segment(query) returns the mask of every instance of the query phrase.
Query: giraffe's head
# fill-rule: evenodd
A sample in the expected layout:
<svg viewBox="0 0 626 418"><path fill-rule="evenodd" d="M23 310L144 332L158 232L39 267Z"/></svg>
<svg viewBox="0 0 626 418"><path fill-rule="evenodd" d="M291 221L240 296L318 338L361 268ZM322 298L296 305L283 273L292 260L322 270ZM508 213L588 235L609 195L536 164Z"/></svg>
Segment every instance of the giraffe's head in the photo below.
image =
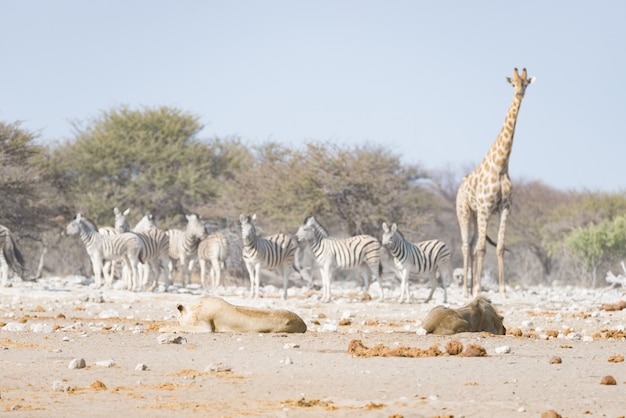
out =
<svg viewBox="0 0 626 418"><path fill-rule="evenodd" d="M526 87L534 81L536 77L527 78L527 72L526 68L524 68L521 75L518 73L518 69L516 67L514 70L513 78L507 77L507 81L514 87L516 96L521 99L525 93Z"/></svg>

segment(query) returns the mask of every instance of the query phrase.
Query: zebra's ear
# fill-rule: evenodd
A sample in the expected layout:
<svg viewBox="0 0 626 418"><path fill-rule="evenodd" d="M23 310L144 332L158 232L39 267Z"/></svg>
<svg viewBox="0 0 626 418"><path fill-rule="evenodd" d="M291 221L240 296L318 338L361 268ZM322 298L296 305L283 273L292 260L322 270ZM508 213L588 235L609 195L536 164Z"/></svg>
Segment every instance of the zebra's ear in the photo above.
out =
<svg viewBox="0 0 626 418"><path fill-rule="evenodd" d="M396 232L397 228L397 225L394 223L391 228L392 233L393 232Z"/></svg>
<svg viewBox="0 0 626 418"><path fill-rule="evenodd" d="M124 216L127 216L129 213L130 212L130 208L127 208L123 213Z"/></svg>
<svg viewBox="0 0 626 418"><path fill-rule="evenodd" d="M240 223L244 223L244 222L246 218L243 214L240 214L239 221L240 219Z"/></svg>
<svg viewBox="0 0 626 418"><path fill-rule="evenodd" d="M177 304L176 309L177 307L177 310L181 313L183 312L185 308L184 307L182 304Z"/></svg>
<svg viewBox="0 0 626 418"><path fill-rule="evenodd" d="M82 216L79 212L76 217L76 221L80 221L82 218Z"/></svg>
<svg viewBox="0 0 626 418"><path fill-rule="evenodd" d="M114 209L114 213L116 216L120 214L120 212L118 208L116 206Z"/></svg>
<svg viewBox="0 0 626 418"><path fill-rule="evenodd" d="M251 219L253 222L256 221L256 214L253 214L251 218Z"/></svg>
<svg viewBox="0 0 626 418"><path fill-rule="evenodd" d="M387 226L386 222L383 222L382 224L382 228L384 232L388 232L389 230L388 226Z"/></svg>

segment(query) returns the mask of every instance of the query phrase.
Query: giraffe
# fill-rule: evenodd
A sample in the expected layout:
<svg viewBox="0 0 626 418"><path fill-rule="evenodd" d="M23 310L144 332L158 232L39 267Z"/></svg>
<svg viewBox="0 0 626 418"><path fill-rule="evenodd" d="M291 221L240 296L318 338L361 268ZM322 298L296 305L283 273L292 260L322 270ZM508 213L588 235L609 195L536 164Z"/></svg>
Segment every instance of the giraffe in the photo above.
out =
<svg viewBox="0 0 626 418"><path fill-rule="evenodd" d="M505 293L504 276L504 247L506 223L510 211L512 186L508 173L509 158L511 153L516 123L521 103L528 85L534 81L535 77L527 78L527 72L525 67L520 76L516 67L512 78L506 77L507 81L514 87L514 95L499 135L492 145L479 166L469 174L464 177L457 193L456 204L456 209L462 240L463 266L464 273L463 286L463 297L467 298L468 265L472 265L473 288L472 292L475 297L480 293L480 279L482 275L483 262L486 251L487 231L488 222L492 214L500 212L500 220L496 247L499 272L499 293L504 297ZM470 252L470 230L473 225L474 229L472 240L478 235L473 256Z"/></svg>

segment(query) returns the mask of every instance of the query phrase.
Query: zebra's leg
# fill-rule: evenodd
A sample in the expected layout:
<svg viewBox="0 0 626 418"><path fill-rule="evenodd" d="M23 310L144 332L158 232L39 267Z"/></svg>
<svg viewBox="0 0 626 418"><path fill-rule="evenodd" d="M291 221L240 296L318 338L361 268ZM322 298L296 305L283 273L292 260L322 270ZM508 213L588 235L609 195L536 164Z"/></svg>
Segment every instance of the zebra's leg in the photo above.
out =
<svg viewBox="0 0 626 418"><path fill-rule="evenodd" d="M384 299L384 291L383 289L381 277L382 273L382 264L379 263L378 268L378 270L372 269L371 272L373 279L378 285L380 293L379 300L379 301L383 301Z"/></svg>
<svg viewBox="0 0 626 418"><path fill-rule="evenodd" d="M322 277L322 297L321 301L326 303L330 302L331 298L331 293L330 289L331 283L331 276L332 272L330 266L325 266L320 269L320 273Z"/></svg>
<svg viewBox="0 0 626 418"><path fill-rule="evenodd" d="M249 275L250 285L250 290L249 297L254 297L254 272L255 270L254 263L250 262L246 262L245 264Z"/></svg>
<svg viewBox="0 0 626 418"><path fill-rule="evenodd" d="M1 252L0 253L0 284L2 287L6 287L8 281L9 273L9 266L5 258Z"/></svg>
<svg viewBox="0 0 626 418"><path fill-rule="evenodd" d="M187 267L188 267L186 258L185 256L181 254L179 261L179 267L181 271L181 284L183 288L187 286L188 280L188 271Z"/></svg>
<svg viewBox="0 0 626 418"><path fill-rule="evenodd" d="M408 282L409 271L403 267L399 267L397 270L397 273L400 277L401 281L400 288L400 292L399 303L410 302L410 298Z"/></svg>
<svg viewBox="0 0 626 418"><path fill-rule="evenodd" d="M103 261L102 257L97 254L96 254L92 256L92 266L94 274L94 286L99 289L102 285L102 277Z"/></svg>
<svg viewBox="0 0 626 418"><path fill-rule="evenodd" d="M287 292L289 277L289 269L285 267L288 265L285 262L281 267L281 271L283 278L283 292L282 299L285 300L287 299Z"/></svg>
<svg viewBox="0 0 626 418"><path fill-rule="evenodd" d="M429 294L425 301L425 303L428 303L431 299L437 286L437 280L436 273L436 269L430 273L431 279L431 289Z"/></svg>
<svg viewBox="0 0 626 418"><path fill-rule="evenodd" d="M254 285L253 296L254 298L258 298L259 296L260 282L260 274L261 266L260 262L255 264L254 273Z"/></svg>
<svg viewBox="0 0 626 418"><path fill-rule="evenodd" d="M167 292L172 283L171 282L169 266L169 260L170 262L169 256L165 255L160 256L159 266L160 270L163 276L164 290L166 292Z"/></svg>
<svg viewBox="0 0 626 418"><path fill-rule="evenodd" d="M444 294L443 299L443 303L447 303L447 280L446 276L449 274L451 277L451 271L449 264L444 266L447 267L444 269L442 265L436 265L436 272L438 273L439 277L441 280L441 284ZM445 272L446 274L443 273Z"/></svg>
<svg viewBox="0 0 626 418"><path fill-rule="evenodd" d="M200 258L199 261L200 273L201 285L203 289L203 290L207 290L207 260Z"/></svg>

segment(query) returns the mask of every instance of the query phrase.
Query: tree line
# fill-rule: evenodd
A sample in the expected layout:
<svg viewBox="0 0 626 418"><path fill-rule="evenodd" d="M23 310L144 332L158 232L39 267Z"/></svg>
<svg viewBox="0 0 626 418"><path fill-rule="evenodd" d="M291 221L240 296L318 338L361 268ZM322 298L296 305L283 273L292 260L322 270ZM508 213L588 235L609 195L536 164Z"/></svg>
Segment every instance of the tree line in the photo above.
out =
<svg viewBox="0 0 626 418"><path fill-rule="evenodd" d="M211 229L230 230L232 237L240 237L238 215L257 213L259 232L293 234L307 215L314 215L336 236L367 234L380 238L382 222L398 224L407 239L417 241L438 237L452 248L452 266L462 265L460 234L455 212L456 191L465 172L452 170L428 171L417 165L407 164L389 148L377 145L348 146L312 140L293 148L270 140L260 145L248 145L236 137L200 137L203 127L197 116L169 106L137 109L119 107L104 111L92 119L74 124L72 137L61 143L41 145L38 134L23 129L20 122L0 122L0 196L3 202L0 223L11 229L27 262L25 276L91 274L89 262L81 242L63 234L65 226L79 211L101 226L113 225L113 207L132 209L129 218L138 221L145 213L152 213L161 229L184 228L186 213L199 213ZM506 280L508 285L558 282L576 285L602 286L607 270L621 271L620 262L626 256L626 194L557 190L537 180L513 179L513 208L507 224ZM497 275L495 249L487 250L486 269ZM490 236L496 236L497 215L490 224Z"/></svg>

